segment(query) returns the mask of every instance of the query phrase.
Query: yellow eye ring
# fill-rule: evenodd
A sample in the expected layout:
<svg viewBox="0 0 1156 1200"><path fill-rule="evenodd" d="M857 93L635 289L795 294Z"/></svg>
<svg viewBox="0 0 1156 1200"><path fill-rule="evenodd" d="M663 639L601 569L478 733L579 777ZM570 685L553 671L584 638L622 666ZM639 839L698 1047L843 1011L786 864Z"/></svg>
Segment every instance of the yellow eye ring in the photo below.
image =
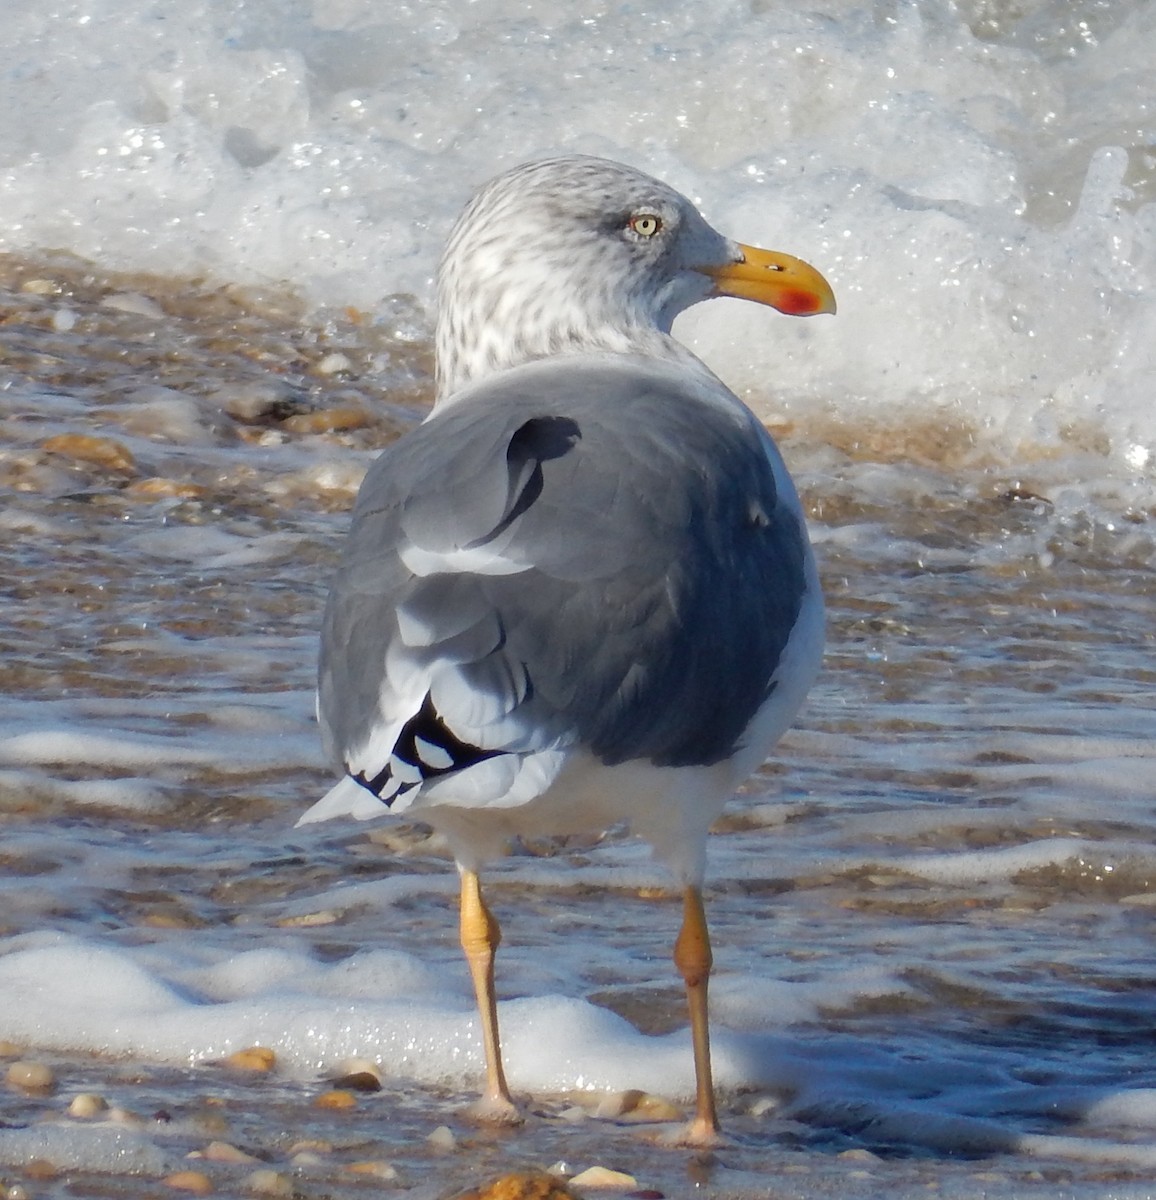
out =
<svg viewBox="0 0 1156 1200"><path fill-rule="evenodd" d="M651 213L640 213L632 216L629 221L629 229L638 236L644 239L648 239L656 235L662 228L662 221L660 217Z"/></svg>

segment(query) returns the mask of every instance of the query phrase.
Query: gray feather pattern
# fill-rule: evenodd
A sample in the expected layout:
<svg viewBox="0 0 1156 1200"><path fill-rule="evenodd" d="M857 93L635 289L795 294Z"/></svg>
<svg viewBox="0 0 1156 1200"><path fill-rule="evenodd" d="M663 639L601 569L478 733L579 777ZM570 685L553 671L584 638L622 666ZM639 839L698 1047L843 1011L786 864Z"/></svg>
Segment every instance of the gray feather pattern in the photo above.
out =
<svg viewBox="0 0 1156 1200"><path fill-rule="evenodd" d="M712 763L729 757L762 702L803 600L805 547L799 520L781 504L753 419L741 409L708 404L665 372L572 358L554 368L509 371L472 389L468 402L448 406L378 458L363 485L345 555L330 596L323 630L319 709L327 744L338 761L366 741L399 698L382 684L383 653L402 671L430 673L435 707L454 734L484 749L523 753L549 746L583 745L609 765L640 757L668 767ZM520 568L510 575L443 572L417 577L401 561L408 546L440 551L493 545Z"/></svg>

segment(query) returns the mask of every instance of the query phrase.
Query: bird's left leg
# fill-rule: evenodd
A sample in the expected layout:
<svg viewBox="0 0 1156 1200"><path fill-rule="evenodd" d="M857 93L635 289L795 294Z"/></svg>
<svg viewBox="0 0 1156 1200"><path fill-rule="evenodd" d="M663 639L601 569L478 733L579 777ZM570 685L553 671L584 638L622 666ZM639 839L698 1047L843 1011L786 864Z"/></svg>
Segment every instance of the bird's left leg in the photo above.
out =
<svg viewBox="0 0 1156 1200"><path fill-rule="evenodd" d="M479 1119L504 1124L518 1123L522 1119L508 1089L501 1057L494 976L494 959L501 937L500 927L483 899L479 877L475 871L461 868L460 937L474 986L485 1051L486 1079L482 1096L471 1108L471 1114Z"/></svg>
<svg viewBox="0 0 1156 1200"><path fill-rule="evenodd" d="M714 1094L710 1052L708 1013L708 981L713 961L701 890L698 886L689 885L685 888L683 921L674 949L674 961L686 985L692 1037L696 1083L696 1101L694 1118L680 1140L690 1145L717 1146L721 1139Z"/></svg>

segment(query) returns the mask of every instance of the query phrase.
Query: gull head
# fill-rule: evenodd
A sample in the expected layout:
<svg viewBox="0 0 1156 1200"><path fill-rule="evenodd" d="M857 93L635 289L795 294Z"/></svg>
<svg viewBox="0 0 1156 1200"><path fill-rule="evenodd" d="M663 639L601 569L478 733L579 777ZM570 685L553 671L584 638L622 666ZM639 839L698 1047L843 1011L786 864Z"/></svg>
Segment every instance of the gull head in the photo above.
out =
<svg viewBox="0 0 1156 1200"><path fill-rule="evenodd" d="M603 159L575 155L525 163L497 177L479 189L454 226L443 254L438 280L437 358L439 398L448 398L465 385L524 362L558 355L603 352L685 359L689 354L668 336L674 318L691 305L717 295L730 295L765 303L796 316L835 311L832 291L820 274L801 260L737 243L714 230L685 196L640 171Z"/></svg>

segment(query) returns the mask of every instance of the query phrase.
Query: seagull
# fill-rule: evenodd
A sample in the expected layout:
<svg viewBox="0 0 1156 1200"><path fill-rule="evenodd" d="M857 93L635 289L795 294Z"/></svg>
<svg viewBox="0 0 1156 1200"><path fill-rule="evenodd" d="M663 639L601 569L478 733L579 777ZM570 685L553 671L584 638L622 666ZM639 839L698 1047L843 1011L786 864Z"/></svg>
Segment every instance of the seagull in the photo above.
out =
<svg viewBox="0 0 1156 1200"><path fill-rule="evenodd" d="M343 777L299 822L405 813L445 834L460 873L460 937L476 995L485 1059L485 1085L473 1115L498 1124L522 1119L507 1083L500 1051L494 968L501 929L483 897L479 872L518 838L600 831L624 821L668 865L683 893L683 918L672 956L687 993L696 1081L695 1112L682 1141L712 1146L720 1136L710 1061L707 992L712 956L702 896L708 829L738 786L758 767L794 717L818 671L823 641L823 601L800 501L773 440L747 407L669 331L676 315L716 295L750 299L795 316L835 312L833 292L819 272L798 258L737 243L715 231L686 197L638 170L600 158L571 155L522 164L482 186L452 228L439 269L436 343L438 396L427 420L381 452L364 480L323 618L317 710L324 744Z"/></svg>

